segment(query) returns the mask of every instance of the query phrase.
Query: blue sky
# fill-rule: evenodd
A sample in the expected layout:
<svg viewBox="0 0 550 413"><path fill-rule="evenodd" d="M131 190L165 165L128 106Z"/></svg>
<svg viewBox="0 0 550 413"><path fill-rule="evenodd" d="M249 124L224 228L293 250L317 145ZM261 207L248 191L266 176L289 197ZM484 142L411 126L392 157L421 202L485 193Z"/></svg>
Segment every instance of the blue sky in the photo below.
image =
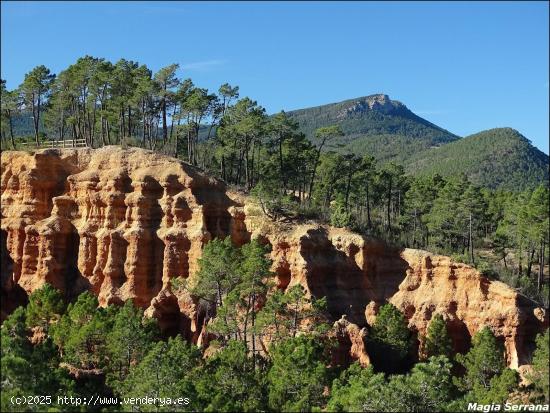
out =
<svg viewBox="0 0 550 413"><path fill-rule="evenodd" d="M508 126L517 129L548 154L549 121L549 2L543 2L285 2L91 2L1 2L1 74L10 89L16 87L33 66L44 64L57 73L85 54L115 60L123 57L144 63L154 70L174 62L181 63L180 77L192 77L197 85L215 90L224 82L240 86L241 93L256 100L270 112L313 106L381 92L404 103L419 115L461 136L494 127Z"/></svg>

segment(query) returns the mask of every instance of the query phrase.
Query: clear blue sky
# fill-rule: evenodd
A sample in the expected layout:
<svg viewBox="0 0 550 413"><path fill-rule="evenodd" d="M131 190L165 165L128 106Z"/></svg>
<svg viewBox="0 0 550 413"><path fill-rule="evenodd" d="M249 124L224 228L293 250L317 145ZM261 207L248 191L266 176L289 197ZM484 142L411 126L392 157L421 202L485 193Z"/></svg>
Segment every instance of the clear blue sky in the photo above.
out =
<svg viewBox="0 0 550 413"><path fill-rule="evenodd" d="M154 70L174 62L182 64L180 76L192 78L197 85L214 89L225 82L240 86L241 94L255 99L271 113L322 104L382 92L404 103L419 115L461 136L494 127L509 126L519 130L544 152L548 153L549 121L549 2L420 2L416 3L384 2L229 2L225 3L159 2L49 2L1 2L1 74L11 90L21 82L25 73L37 65L44 64L57 73L85 54L115 60L122 57L144 63Z"/></svg>

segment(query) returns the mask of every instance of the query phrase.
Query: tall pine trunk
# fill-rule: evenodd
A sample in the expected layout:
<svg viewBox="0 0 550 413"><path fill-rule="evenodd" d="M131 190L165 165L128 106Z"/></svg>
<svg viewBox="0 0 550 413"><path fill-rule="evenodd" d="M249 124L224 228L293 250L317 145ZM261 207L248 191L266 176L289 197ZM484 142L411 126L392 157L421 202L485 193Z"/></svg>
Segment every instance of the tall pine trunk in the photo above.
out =
<svg viewBox="0 0 550 413"><path fill-rule="evenodd" d="M8 111L8 116L10 133L10 137L13 149L15 149L15 144L13 130L13 124L12 120L11 111Z"/></svg>
<svg viewBox="0 0 550 413"><path fill-rule="evenodd" d="M539 293L542 289L542 285L544 280L544 261L545 243L543 239L541 242L540 248L539 259L539 272L538 276L537 289Z"/></svg>
<svg viewBox="0 0 550 413"><path fill-rule="evenodd" d="M391 231L391 204L392 184L392 180L390 176L388 187L387 206L387 232L390 233Z"/></svg>
<svg viewBox="0 0 550 413"><path fill-rule="evenodd" d="M527 277L530 277L533 263L534 263L534 260L535 248L532 248L531 252L528 256L527 273Z"/></svg>
<svg viewBox="0 0 550 413"><path fill-rule="evenodd" d="M166 144L167 139L168 135L167 122L167 111L166 98L163 98L162 103L162 111L163 131L163 144Z"/></svg>

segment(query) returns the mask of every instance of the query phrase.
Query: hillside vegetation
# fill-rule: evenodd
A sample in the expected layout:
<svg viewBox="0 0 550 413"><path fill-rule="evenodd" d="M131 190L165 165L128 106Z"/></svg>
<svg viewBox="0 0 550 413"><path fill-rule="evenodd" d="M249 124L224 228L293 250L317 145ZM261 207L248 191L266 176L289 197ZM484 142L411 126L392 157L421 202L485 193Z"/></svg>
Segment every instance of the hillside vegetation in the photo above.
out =
<svg viewBox="0 0 550 413"><path fill-rule="evenodd" d="M367 136L392 135L402 137L414 138L422 142L427 142L431 145L437 145L453 141L459 137L416 115L400 102L390 99L387 95L378 94L325 105L288 112L288 115L299 123L300 129L307 137L312 139L317 128L328 126L337 123L345 135L338 142L339 146L346 145L358 139Z"/></svg>
<svg viewBox="0 0 550 413"><path fill-rule="evenodd" d="M429 175L438 174L442 176L456 176L465 173L472 182L485 187L515 190L526 187L532 187L549 180L548 169L548 156L531 145L530 141L513 128L495 128L478 133L437 148L433 148L412 156L406 166L407 171L416 175Z"/></svg>
<svg viewBox="0 0 550 413"><path fill-rule="evenodd" d="M391 161L403 165L407 174L418 175L432 175L437 174L447 177L456 177L464 174L473 182L484 187L508 189L516 191L534 187L541 183L548 181L548 156L533 146L529 140L511 128L499 128L481 132L465 138L461 138L416 115L400 102L391 99L386 95L380 94L309 108L288 112L288 115L299 123L300 130L310 139L314 140L314 131L318 128L337 123L344 134L325 146L325 150L333 150L343 154L349 153L372 156L378 161L383 163Z"/></svg>

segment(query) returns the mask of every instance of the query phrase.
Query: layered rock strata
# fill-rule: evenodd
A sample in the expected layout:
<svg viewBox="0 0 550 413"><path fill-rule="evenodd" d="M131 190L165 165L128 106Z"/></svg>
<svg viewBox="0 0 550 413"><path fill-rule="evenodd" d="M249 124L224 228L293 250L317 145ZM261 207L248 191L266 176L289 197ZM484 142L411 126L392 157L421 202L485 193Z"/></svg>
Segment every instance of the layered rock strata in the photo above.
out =
<svg viewBox="0 0 550 413"><path fill-rule="evenodd" d="M151 316L157 317L162 328L169 334L181 333L198 344L208 341L201 334L204 322L192 298L184 293L176 294L171 290L170 280L177 277L189 278L195 275L203 246L212 238L230 236L238 246L257 236L270 245L278 288L284 289L296 284L301 284L309 295L327 298L329 312L337 322L341 341L349 344L351 357L366 365L370 362L363 343L368 325L374 322L379 306L390 300L406 315L410 326L421 339L433 314L440 313L446 318L457 352L465 350L472 335L483 326L490 326L505 344L509 364L516 368L528 361L535 335L549 322L545 311L500 282L490 281L469 266L452 262L449 258L415 250L397 250L344 229L327 227L310 222L286 224L271 222L252 201L240 194L228 192L223 182L209 177L195 167L146 150L106 147L99 149L50 149L33 153L5 151L1 158L2 319L25 299L26 295L48 282L71 298L87 289L97 294L100 304L106 305L131 299Z"/></svg>

